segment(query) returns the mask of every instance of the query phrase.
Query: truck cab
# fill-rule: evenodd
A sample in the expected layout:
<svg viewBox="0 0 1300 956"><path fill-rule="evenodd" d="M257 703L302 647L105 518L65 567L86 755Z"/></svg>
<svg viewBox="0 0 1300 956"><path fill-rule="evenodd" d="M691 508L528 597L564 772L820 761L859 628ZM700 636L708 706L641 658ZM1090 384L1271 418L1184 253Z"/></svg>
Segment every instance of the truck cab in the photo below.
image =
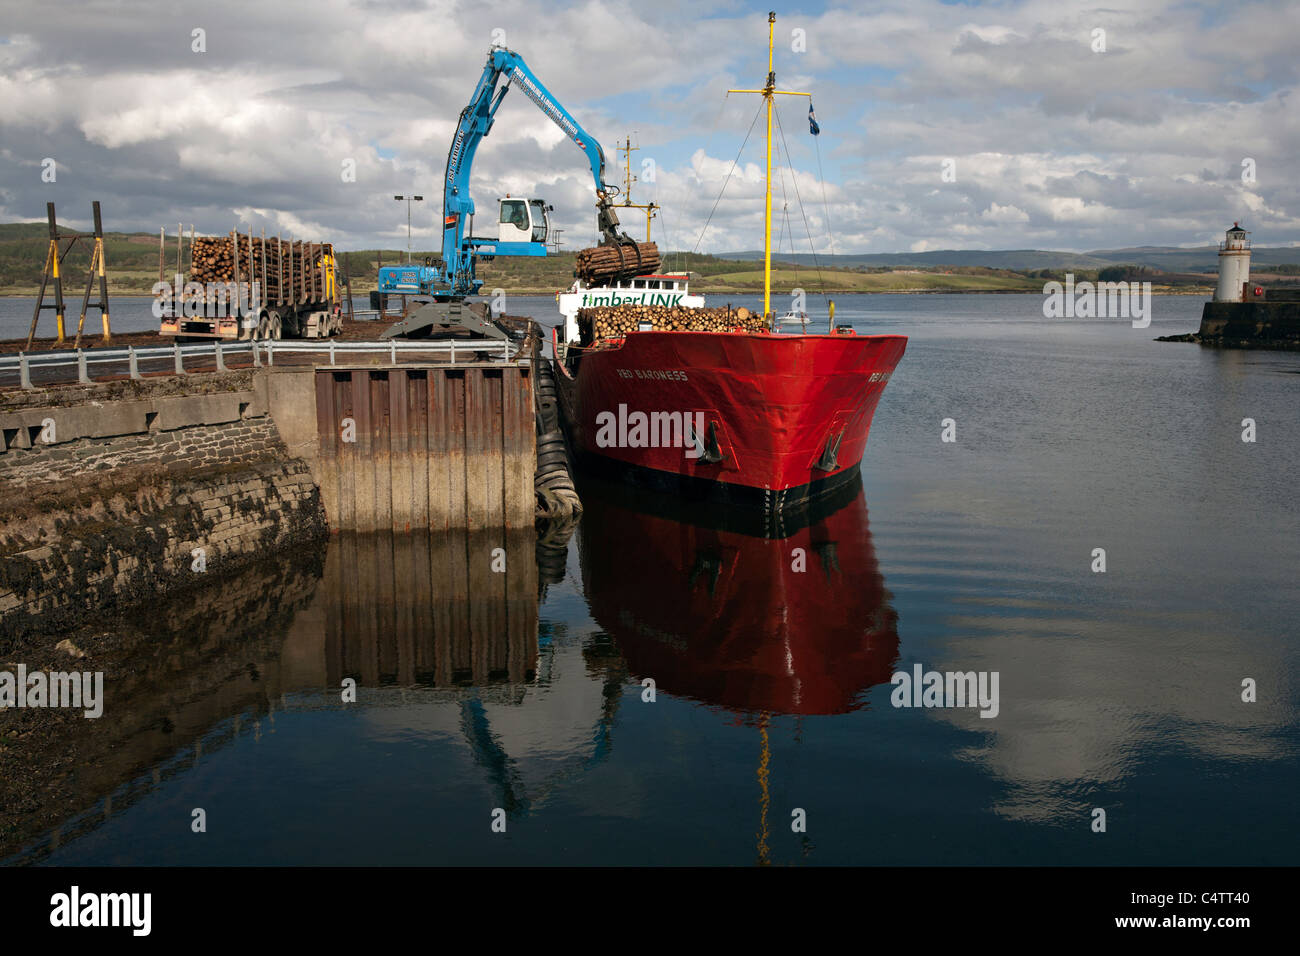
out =
<svg viewBox="0 0 1300 956"><path fill-rule="evenodd" d="M499 200L498 242L522 242L545 243L549 232L549 213L553 208L540 199L515 198L508 196Z"/></svg>

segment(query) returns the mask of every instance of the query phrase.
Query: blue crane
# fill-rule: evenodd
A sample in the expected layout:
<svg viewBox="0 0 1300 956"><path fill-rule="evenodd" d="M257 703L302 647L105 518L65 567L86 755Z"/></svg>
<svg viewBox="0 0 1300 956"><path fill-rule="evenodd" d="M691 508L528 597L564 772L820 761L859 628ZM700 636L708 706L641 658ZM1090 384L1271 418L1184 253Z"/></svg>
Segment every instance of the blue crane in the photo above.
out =
<svg viewBox="0 0 1300 956"><path fill-rule="evenodd" d="M425 259L425 263L382 267L379 271L379 293L399 293L429 297L383 334L384 339L399 335L427 335L431 326L458 327L499 338L504 334L488 320L485 306L471 307L466 299L479 293L482 283L474 271L477 259L488 261L497 256L545 256L551 208L542 199L508 197L499 200L498 235L494 238L478 238L468 235L476 207L469 191L472 164L479 144L490 131L502 101L512 82L586 153L595 185L598 227L602 243L631 244L635 250L635 242L621 229L612 202L619 188L605 182L605 155L599 142L583 129L534 75L521 56L503 47L490 50L483 72L467 106L462 110L447 160L444 185L442 261Z"/></svg>

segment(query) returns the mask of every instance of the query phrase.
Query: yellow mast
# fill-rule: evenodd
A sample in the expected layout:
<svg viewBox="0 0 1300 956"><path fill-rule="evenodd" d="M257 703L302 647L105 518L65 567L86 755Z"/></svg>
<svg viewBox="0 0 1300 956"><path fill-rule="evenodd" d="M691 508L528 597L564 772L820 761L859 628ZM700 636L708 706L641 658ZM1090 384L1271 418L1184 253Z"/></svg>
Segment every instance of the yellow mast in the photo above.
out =
<svg viewBox="0 0 1300 956"><path fill-rule="evenodd" d="M625 153L625 180L624 201L616 205L622 208L637 208L646 211L646 241L651 242L651 221L658 206L652 202L648 204L637 204L631 202L631 184L639 180L631 172L631 152L641 149L630 145L630 136L625 136L625 144L617 147L617 151Z"/></svg>
<svg viewBox="0 0 1300 956"><path fill-rule="evenodd" d="M757 835L757 847L758 863L762 865L770 865L770 852L767 840L769 832L767 816L770 803L769 784L769 768L770 752L768 732L768 713L763 711L759 725L761 742L760 762L756 774L760 788L760 828Z"/></svg>
<svg viewBox="0 0 1300 956"><path fill-rule="evenodd" d="M769 12L769 68L765 85L762 89L743 89L729 90L728 93L757 93L762 95L766 102L766 124L765 225L764 256L764 317L770 321L772 317L770 305L771 283L771 148L772 115L774 106L774 95L812 96L810 93L776 90L773 56L774 52L774 40L775 12Z"/></svg>

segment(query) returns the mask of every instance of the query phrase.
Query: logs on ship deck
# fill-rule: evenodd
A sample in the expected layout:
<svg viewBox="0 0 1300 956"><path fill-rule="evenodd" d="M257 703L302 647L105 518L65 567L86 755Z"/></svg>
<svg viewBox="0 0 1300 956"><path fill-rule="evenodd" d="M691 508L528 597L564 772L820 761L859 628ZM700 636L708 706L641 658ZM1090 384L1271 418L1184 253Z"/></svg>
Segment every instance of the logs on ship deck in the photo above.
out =
<svg viewBox="0 0 1300 956"><path fill-rule="evenodd" d="M639 243L607 244L580 250L576 255L576 275L590 285L603 284L640 275L653 274L660 268L661 258L656 244L652 242Z"/></svg>
<svg viewBox="0 0 1300 956"><path fill-rule="evenodd" d="M306 302L326 299L326 285L324 271L319 264L322 256L333 256L332 244L240 236L237 241L238 253L238 279L243 282L258 281L268 302ZM196 236L192 243L189 281L201 283L227 283L236 281L231 236Z"/></svg>
<svg viewBox="0 0 1300 956"><path fill-rule="evenodd" d="M632 305L621 305L580 309L577 316L583 346L602 339L621 337L629 332L641 330L644 324L654 331L687 331L720 332L741 329L747 331L765 331L770 329L762 315L743 308L696 308Z"/></svg>

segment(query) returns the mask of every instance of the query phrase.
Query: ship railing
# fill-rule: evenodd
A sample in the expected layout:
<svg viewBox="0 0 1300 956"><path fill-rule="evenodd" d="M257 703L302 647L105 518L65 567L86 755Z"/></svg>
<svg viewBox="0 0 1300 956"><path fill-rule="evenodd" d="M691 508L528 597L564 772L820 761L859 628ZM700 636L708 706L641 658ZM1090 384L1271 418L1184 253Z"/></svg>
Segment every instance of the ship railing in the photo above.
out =
<svg viewBox="0 0 1300 956"><path fill-rule="evenodd" d="M1247 239L1223 241L1219 244L1219 252L1227 251L1248 250L1251 248L1251 240Z"/></svg>
<svg viewBox="0 0 1300 956"><path fill-rule="evenodd" d="M394 365L405 359L433 357L450 363L486 361L507 363L519 360L519 344L509 341L483 340L391 340L387 342L311 342L296 340L260 340L229 342L218 340L210 342L139 347L78 349L0 354L0 387L12 386L15 377L20 388L35 389L32 374L39 373L42 384L57 384L71 380L81 384L92 384L96 377L121 377L124 371L131 380L142 380L141 364L170 363L170 369L150 371L151 377L160 374L184 375L194 371L229 371L227 360L249 359L241 368L274 366L276 356L315 355L332 366L351 356L387 359Z"/></svg>

